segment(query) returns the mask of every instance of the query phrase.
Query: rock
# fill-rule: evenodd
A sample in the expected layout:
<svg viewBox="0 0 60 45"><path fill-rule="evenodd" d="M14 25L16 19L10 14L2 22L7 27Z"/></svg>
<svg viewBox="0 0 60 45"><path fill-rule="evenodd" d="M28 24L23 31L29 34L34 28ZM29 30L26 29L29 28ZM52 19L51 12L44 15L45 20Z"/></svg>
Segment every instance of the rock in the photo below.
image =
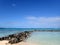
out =
<svg viewBox="0 0 60 45"><path fill-rule="evenodd" d="M29 37L32 31L25 31L20 33L14 34L12 34L5 37L0 38L0 40L8 40L9 42L8 43L12 44L21 42L22 41L23 41Z"/></svg>

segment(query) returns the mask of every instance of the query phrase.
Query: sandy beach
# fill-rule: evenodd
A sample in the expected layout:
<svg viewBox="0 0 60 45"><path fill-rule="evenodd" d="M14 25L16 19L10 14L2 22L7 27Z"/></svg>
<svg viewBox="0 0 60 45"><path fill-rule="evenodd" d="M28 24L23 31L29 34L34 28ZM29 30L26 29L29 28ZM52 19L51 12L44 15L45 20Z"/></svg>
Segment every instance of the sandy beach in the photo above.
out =
<svg viewBox="0 0 60 45"><path fill-rule="evenodd" d="M21 43L11 44L14 45L38 45L36 44L25 42L19 42ZM5 40L1 41L0 40L0 45L12 45L8 43L9 42Z"/></svg>

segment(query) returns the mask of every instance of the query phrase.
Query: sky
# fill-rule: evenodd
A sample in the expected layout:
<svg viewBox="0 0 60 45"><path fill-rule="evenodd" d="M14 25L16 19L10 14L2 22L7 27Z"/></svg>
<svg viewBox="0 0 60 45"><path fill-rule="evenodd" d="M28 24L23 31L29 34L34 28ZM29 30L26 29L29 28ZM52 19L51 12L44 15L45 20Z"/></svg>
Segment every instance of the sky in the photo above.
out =
<svg viewBox="0 0 60 45"><path fill-rule="evenodd" d="M0 27L13 28L60 28L60 0L0 0Z"/></svg>

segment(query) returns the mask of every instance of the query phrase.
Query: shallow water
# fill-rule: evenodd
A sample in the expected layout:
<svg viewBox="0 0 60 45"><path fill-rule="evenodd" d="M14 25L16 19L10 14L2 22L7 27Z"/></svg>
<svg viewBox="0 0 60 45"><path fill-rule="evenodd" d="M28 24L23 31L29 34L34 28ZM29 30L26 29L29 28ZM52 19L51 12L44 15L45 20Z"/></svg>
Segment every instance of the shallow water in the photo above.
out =
<svg viewBox="0 0 60 45"><path fill-rule="evenodd" d="M60 45L60 32L35 32L30 35L32 36L28 38L27 41L27 42L34 43L38 45ZM10 34L18 33L19 32L29 30L27 31L34 30L60 30L60 28L58 29L53 28L55 29L52 28L6 28L4 29L0 29L0 37L6 36Z"/></svg>
<svg viewBox="0 0 60 45"><path fill-rule="evenodd" d="M60 30L60 28L3 28L1 29L0 27L0 37L7 36L7 35L17 33L22 31L26 31L29 30L27 31L36 30Z"/></svg>
<svg viewBox="0 0 60 45"><path fill-rule="evenodd" d="M60 45L60 32L34 32L31 36L31 37L27 39L27 42L34 43L38 45Z"/></svg>

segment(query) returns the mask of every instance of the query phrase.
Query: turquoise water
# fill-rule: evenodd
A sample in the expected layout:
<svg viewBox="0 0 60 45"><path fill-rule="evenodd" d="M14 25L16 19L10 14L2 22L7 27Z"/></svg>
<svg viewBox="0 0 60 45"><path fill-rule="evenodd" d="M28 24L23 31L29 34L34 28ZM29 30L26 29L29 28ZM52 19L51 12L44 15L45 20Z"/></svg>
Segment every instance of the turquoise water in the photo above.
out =
<svg viewBox="0 0 60 45"><path fill-rule="evenodd" d="M38 45L60 45L60 32L35 32L31 34L31 35L27 40L27 42L34 43ZM58 28L2 28L4 29L0 29L0 37L7 36L7 35L16 33L28 30L28 31L33 30L60 30L60 28L56 29Z"/></svg>
<svg viewBox="0 0 60 45"><path fill-rule="evenodd" d="M7 36L8 35L17 33L28 30L31 30L31 28L3 28L1 29L0 30L0 37ZM33 28L32 30L34 30Z"/></svg>
<svg viewBox="0 0 60 45"><path fill-rule="evenodd" d="M0 28L0 37L7 36L7 35L16 33L28 30L28 31L33 30L60 30L60 28Z"/></svg>
<svg viewBox="0 0 60 45"><path fill-rule="evenodd" d="M60 32L34 32L31 36L31 37L27 39L27 42L34 43L38 45L60 45Z"/></svg>

